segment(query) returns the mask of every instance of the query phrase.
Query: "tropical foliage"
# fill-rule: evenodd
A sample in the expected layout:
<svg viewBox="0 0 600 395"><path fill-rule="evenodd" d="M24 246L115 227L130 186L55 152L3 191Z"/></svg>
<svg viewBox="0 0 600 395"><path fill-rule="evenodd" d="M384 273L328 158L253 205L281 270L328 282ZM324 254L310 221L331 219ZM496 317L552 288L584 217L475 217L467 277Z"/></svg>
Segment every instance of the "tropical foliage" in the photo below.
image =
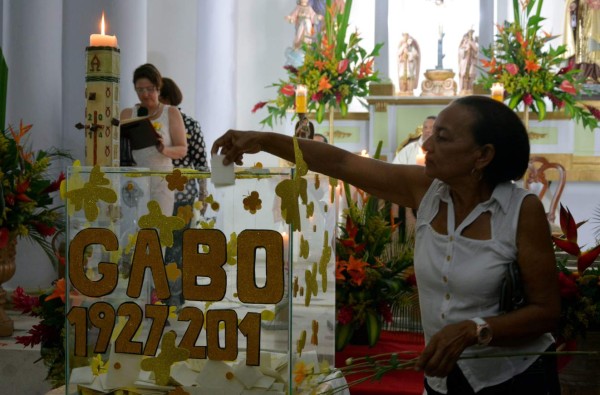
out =
<svg viewBox="0 0 600 395"><path fill-rule="evenodd" d="M541 30L541 24L544 19L541 15L543 0L513 0L514 22L504 22L503 26L498 25L494 43L490 47L481 49L487 60L482 60L484 74L479 81L485 89L490 89L493 83L503 83L509 107L515 110L521 102L527 108L538 114L539 120L544 120L547 109L547 103L551 103L553 110L563 110L567 115L591 130L598 127L600 116L600 110L589 105L580 105L575 98L583 92L582 83L578 78L580 70L574 68L574 60L565 65L564 55L567 48L563 45L553 47L549 42L557 37Z"/></svg>
<svg viewBox="0 0 600 395"><path fill-rule="evenodd" d="M383 44L376 44L372 51L368 52L360 46L361 38L358 32L352 32L346 41L347 32L352 0L346 0L344 8L341 12L334 7L331 0L327 0L327 11L325 17L325 26L312 43L303 43L304 61L301 67L285 66L287 78L271 85L277 89L277 97L271 100L258 102L251 111L255 112L266 106L269 115L260 122L264 125L273 126L273 120L280 120L285 117L288 110L295 108L295 89L297 85L306 85L308 90L308 111L316 112L316 120L320 123L323 119L326 109L331 108L338 109L344 117L347 113L349 104L356 98L368 96L368 84L373 81L378 81L377 73L374 69L374 60Z"/></svg>

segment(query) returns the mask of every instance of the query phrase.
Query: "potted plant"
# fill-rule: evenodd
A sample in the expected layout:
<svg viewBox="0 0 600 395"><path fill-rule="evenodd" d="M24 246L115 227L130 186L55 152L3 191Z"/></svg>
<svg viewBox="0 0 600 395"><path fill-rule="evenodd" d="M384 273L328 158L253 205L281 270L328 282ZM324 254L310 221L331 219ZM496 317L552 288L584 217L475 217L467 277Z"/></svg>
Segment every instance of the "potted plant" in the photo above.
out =
<svg viewBox="0 0 600 395"><path fill-rule="evenodd" d="M336 241L336 350L341 351L348 343L361 337L362 342L371 346L377 343L384 322L392 322L392 305L404 296L410 294L417 294L413 271L413 244L409 237L394 241L392 237L397 225L391 222L391 204L357 190L359 201L352 199L349 185L344 183L347 208L344 210L345 222ZM380 142L377 152L382 148Z"/></svg>

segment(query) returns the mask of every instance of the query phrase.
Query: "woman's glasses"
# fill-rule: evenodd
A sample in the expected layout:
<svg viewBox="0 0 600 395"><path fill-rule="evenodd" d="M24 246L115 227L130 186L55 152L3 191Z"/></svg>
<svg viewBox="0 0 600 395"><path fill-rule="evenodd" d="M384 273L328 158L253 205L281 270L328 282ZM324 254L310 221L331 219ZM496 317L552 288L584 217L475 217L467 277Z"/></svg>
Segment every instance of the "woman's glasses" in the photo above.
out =
<svg viewBox="0 0 600 395"><path fill-rule="evenodd" d="M156 87L152 86L150 87L136 87L135 89L136 93L142 95L140 94L149 93L153 93L156 91Z"/></svg>

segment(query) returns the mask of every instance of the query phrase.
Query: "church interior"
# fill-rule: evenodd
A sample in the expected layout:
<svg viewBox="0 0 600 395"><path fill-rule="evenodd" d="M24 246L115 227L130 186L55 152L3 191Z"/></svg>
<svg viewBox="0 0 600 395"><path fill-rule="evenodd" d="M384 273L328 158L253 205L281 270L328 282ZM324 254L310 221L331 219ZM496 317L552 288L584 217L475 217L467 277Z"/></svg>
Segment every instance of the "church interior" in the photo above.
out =
<svg viewBox="0 0 600 395"><path fill-rule="evenodd" d="M595 294L585 294L590 321L585 323L591 350L584 363L569 354L582 344L566 341L558 375L563 394L600 394L600 380L582 372L600 368L600 246L600 4L599 0L280 0L160 1L0 0L0 123L7 143L0 139L0 247L0 262L12 258L11 268L0 267L0 392L8 394L203 394L213 391L235 394L383 393L436 394L413 367L425 344L413 267L416 211L390 204L332 177L306 170L297 139L320 137L337 148L390 163L426 166L425 141L436 129L435 117L459 98L487 96L510 107L522 121L529 138L530 159L525 177L515 183L540 197L553 237L559 272L595 275ZM348 266L358 262L344 255L363 234L352 209L382 217L387 239L372 259L400 264L406 251L389 245L411 244L399 287L386 282L385 292L396 292L395 301L388 301L390 321L362 312L374 325L366 343L354 345L340 314L341 265L344 261L347 282L357 281ZM244 157L244 166L225 166L210 156L213 145L229 129L271 132L295 137L294 164L264 151ZM63 213L45 222L62 221L51 230L36 227L41 242L21 237L24 227L9 228L21 202L30 204L32 188L7 166L34 169L25 162L44 166L49 181L37 191L41 209ZM46 316L19 313L40 295L61 305L63 352L51 363L38 362L44 343L24 348L23 337ZM352 362L343 369L344 361L379 354L402 355L398 372L354 384ZM189 125L196 125L202 139L196 146L204 164L193 167L173 148L187 137L187 155L192 147ZM312 57L337 39L349 56L330 67ZM164 102L164 91L154 81L149 64L175 83L180 97ZM126 133L137 133L138 116L158 138L140 148ZM524 53L524 72L508 59L510 50L538 41L543 44ZM139 158L144 148L167 159L168 169ZM310 76L329 67L344 87ZM540 70L555 79L543 88L534 79ZM134 158L123 164L130 143ZM180 205L177 200L191 191L193 196ZM509 30L524 24L523 36ZM364 365L380 373L368 357ZM564 103L549 91L567 95ZM535 64L533 52L547 60ZM172 134L165 141L164 122ZM397 275L378 271L377 278ZM53 157L49 165L39 153ZM183 263L197 260L202 268Z"/></svg>

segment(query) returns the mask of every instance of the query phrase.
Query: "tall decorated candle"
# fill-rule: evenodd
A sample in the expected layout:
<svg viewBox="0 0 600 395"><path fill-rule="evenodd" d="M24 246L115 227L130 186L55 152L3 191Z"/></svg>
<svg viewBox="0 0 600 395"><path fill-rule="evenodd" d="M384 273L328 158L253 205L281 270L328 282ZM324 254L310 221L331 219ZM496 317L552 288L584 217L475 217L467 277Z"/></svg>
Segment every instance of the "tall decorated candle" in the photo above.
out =
<svg viewBox="0 0 600 395"><path fill-rule="evenodd" d="M120 166L120 144L118 122L117 118L119 113L120 52L115 35L105 35L105 20L103 12L100 24L100 34L90 34L90 45L86 49L86 105L85 114L86 118L85 125L85 164L89 166L99 165L104 166Z"/></svg>
<svg viewBox="0 0 600 395"><path fill-rule="evenodd" d="M296 87L295 102L296 109L296 113L300 113L302 114L307 113L307 87L304 85L297 85Z"/></svg>

